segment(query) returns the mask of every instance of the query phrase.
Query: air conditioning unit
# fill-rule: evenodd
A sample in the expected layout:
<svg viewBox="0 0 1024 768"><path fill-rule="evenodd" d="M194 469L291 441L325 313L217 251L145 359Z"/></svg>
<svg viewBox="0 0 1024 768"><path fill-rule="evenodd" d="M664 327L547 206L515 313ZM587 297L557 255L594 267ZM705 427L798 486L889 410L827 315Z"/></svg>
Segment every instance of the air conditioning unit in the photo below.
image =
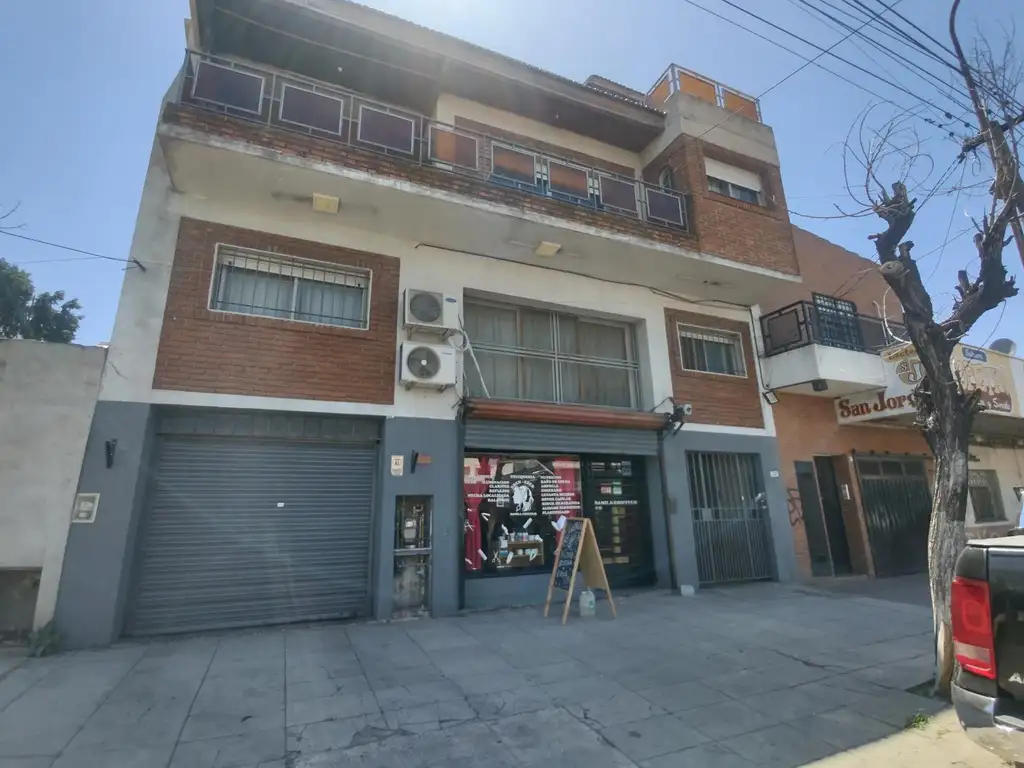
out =
<svg viewBox="0 0 1024 768"><path fill-rule="evenodd" d="M404 342L401 347L401 371L400 380L406 389L416 386L434 388L440 391L456 385L456 351L447 344L438 345L415 342Z"/></svg>
<svg viewBox="0 0 1024 768"><path fill-rule="evenodd" d="M416 331L436 333L445 336L460 328L459 321L460 303L458 298L441 293L409 288L404 291L404 306L403 323L405 327Z"/></svg>

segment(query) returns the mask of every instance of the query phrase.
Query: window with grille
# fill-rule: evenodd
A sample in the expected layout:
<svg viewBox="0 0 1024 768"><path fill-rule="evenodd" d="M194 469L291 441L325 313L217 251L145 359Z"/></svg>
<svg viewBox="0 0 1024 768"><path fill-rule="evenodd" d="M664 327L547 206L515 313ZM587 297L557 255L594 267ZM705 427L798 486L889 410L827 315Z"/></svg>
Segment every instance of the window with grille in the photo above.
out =
<svg viewBox="0 0 1024 768"><path fill-rule="evenodd" d="M708 186L710 191L727 196L745 202L757 205L761 205L761 196L760 191L742 186L736 183L723 180L712 176L708 176Z"/></svg>
<svg viewBox="0 0 1024 768"><path fill-rule="evenodd" d="M632 327L626 324L519 306L467 301L465 305L465 329L474 353L465 357L467 395L479 397L630 408L638 406L637 384L638 364L635 356Z"/></svg>
<svg viewBox="0 0 1024 768"><path fill-rule="evenodd" d="M742 338L738 333L687 325L678 325L682 369L687 370L743 377L747 375L743 351Z"/></svg>
<svg viewBox="0 0 1024 768"><path fill-rule="evenodd" d="M816 315L818 340L825 345L861 351L864 347L856 305L850 301L821 294L813 294L813 301Z"/></svg>
<svg viewBox="0 0 1024 768"><path fill-rule="evenodd" d="M997 473L993 470L970 470L968 479L969 493L976 523L1002 522L1006 519L998 484Z"/></svg>
<svg viewBox="0 0 1024 768"><path fill-rule="evenodd" d="M361 329L369 328L369 296L371 277L369 271L346 268L233 246L219 245L210 306L214 310Z"/></svg>

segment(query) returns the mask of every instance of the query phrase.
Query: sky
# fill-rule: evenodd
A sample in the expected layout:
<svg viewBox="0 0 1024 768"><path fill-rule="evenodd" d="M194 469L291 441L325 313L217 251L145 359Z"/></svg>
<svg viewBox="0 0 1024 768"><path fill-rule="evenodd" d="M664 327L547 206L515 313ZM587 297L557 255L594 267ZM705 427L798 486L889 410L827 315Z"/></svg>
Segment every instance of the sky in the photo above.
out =
<svg viewBox="0 0 1024 768"><path fill-rule="evenodd" d="M884 99L947 123L942 112L955 109L939 91L862 42L842 41L834 52L909 89L909 95L826 55L819 62L875 92L874 97L811 64L793 75L805 60L680 0L413 0L369 0L369 5L579 81L594 73L646 91L672 61L761 99L763 120L774 129L793 223L868 257L874 254L866 236L882 229L876 217L836 218L836 207L857 209L845 189L841 146L863 109ZM182 62L187 0L134 1L130 0L52 0L48 3L0 2L0 62L5 94L0 120L0 212L19 207L4 223L21 225L16 233L119 259L128 254L161 99ZM89 345L109 340L123 276L123 263L86 257L0 234L0 255L29 271L38 290L61 290L81 301L85 316L76 341ZM932 196L920 211L910 235L938 311L950 310L957 271L977 257L968 233L939 247L983 214L985 197L968 191ZM998 40L1015 26L1024 35L1024 4L1016 0L964 0L958 28L965 42L981 31ZM734 0L738 4L826 48L845 35L809 15L800 0ZM982 318L968 340L979 345L1006 335L1024 346L1024 294ZM942 42L946 42L946 0L900 0L896 9ZM811 58L817 51L729 6L725 0L696 1ZM958 147L934 126L918 121L918 134L938 177L954 161ZM966 186L976 180L973 168L960 166L945 186ZM1024 288L1024 270L1012 245L1003 259ZM876 121L897 110L884 102L869 118Z"/></svg>

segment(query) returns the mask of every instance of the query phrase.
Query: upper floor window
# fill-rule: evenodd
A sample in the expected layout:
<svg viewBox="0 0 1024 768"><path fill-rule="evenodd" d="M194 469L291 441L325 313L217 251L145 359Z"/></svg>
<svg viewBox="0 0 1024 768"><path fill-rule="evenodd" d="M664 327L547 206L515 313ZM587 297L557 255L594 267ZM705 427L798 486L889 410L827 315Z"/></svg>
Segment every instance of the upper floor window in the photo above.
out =
<svg viewBox="0 0 1024 768"><path fill-rule="evenodd" d="M753 172L723 163L710 158L705 158L705 165L708 182L708 187L710 191L752 204L761 204L763 187L760 176Z"/></svg>
<svg viewBox="0 0 1024 768"><path fill-rule="evenodd" d="M743 350L742 337L736 332L680 324L678 328L682 369L686 370L743 377L747 375Z"/></svg>
<svg viewBox="0 0 1024 768"><path fill-rule="evenodd" d="M670 166L665 166L660 170L658 182L663 189L670 190L675 190L675 183L673 170Z"/></svg>
<svg viewBox="0 0 1024 768"><path fill-rule="evenodd" d="M519 306L467 301L465 305L465 330L473 349L464 356L468 395L494 398L629 408L638 407L637 381L638 365L635 354L632 327L626 324Z"/></svg>
<svg viewBox="0 0 1024 768"><path fill-rule="evenodd" d="M368 271L293 258L235 246L218 245L210 308L220 311L279 318L289 320L364 329L369 326L369 297L371 278Z"/></svg>
<svg viewBox="0 0 1024 768"><path fill-rule="evenodd" d="M1000 522L1005 520L1005 514L999 489L997 474L994 470L970 470L968 479L969 493L974 513L975 523L981 523Z"/></svg>

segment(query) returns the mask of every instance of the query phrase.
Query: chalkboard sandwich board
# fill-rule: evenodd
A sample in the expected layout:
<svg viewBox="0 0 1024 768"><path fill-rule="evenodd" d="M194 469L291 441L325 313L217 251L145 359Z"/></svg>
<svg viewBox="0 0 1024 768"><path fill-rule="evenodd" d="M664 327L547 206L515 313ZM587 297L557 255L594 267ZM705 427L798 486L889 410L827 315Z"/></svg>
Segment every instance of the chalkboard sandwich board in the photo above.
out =
<svg viewBox="0 0 1024 768"><path fill-rule="evenodd" d="M587 587L605 589L613 617L617 617L616 609L591 521L585 518L566 518L560 541L554 557L554 563L545 605L544 616L548 616L554 588L567 591L561 624L566 623L574 589L577 570L582 569Z"/></svg>

